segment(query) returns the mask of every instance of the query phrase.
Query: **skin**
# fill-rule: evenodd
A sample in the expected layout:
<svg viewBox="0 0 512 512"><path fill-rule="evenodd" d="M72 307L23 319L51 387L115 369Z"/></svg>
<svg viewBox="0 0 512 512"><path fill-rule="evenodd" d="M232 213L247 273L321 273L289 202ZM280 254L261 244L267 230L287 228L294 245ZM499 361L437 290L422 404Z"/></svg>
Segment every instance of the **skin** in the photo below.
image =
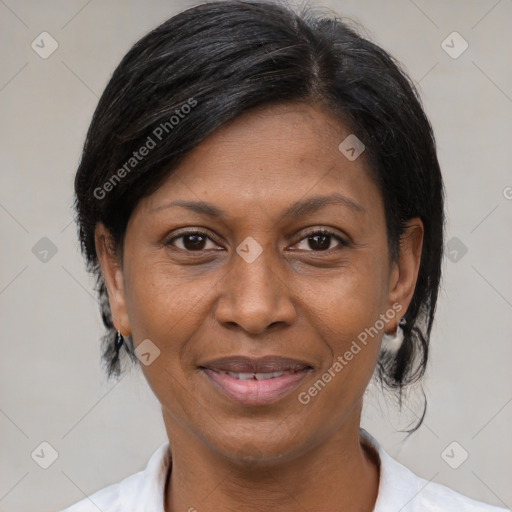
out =
<svg viewBox="0 0 512 512"><path fill-rule="evenodd" d="M376 365L383 332L394 333L412 298L420 262L423 228L420 219L409 219L397 262L390 262L382 198L367 169L364 154L350 162L337 148L350 132L318 104L290 103L248 112L218 130L194 150L156 192L139 202L128 222L122 259L108 249L108 231L101 223L96 226L96 246L107 286L116 327L126 336L132 335L135 345L148 338L160 349L160 355L148 366L140 365L161 406L172 455L172 470L167 480L165 511L263 511L309 512L372 511L377 496L379 473L375 454L360 441L359 430L363 395ZM271 404L246 407L221 395L198 369L200 362L230 355L262 356L269 354L306 360L314 367L294 392ZM309 389L348 349L358 335L394 306L403 308L307 405L298 401L298 394ZM359 205L331 204L316 211L288 217L282 214L295 201L337 193ZM225 217L217 218L168 203L177 200L210 202L225 212ZM263 252L249 264L235 249L249 236L256 240ZM207 233L198 248L190 238L170 239L192 228ZM322 227L335 233L323 241L308 238Z"/></svg>

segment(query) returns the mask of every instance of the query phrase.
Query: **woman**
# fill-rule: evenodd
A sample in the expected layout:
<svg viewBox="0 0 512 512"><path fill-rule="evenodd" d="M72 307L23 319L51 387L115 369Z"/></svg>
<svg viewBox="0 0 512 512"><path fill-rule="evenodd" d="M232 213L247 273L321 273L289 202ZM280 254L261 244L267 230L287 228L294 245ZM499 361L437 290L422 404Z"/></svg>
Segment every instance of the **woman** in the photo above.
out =
<svg viewBox="0 0 512 512"><path fill-rule="evenodd" d="M411 81L386 52L363 38L338 19L321 17L306 10L299 15L283 4L237 0L203 4L176 15L136 43L114 72L94 114L75 181L77 221L83 253L97 281L105 326L104 355L109 375L118 375L126 357L138 362L160 404L169 441L151 457L146 469L71 506L66 511L295 511L480 511L500 509L473 500L443 486L422 479L392 459L360 425L363 394L373 375L398 395L424 374L440 279L443 238L443 186L432 131Z"/></svg>

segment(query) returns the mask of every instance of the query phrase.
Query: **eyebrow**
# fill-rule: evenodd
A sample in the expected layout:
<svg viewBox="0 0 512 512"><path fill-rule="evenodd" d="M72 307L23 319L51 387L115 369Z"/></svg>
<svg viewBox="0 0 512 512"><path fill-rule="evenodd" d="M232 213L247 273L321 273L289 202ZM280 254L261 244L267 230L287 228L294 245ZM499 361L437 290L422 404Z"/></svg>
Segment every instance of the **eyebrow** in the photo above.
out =
<svg viewBox="0 0 512 512"><path fill-rule="evenodd" d="M344 195L336 193L326 196L316 196L303 200L298 201L289 206L282 214L283 218L297 217L311 214L325 207L332 205L341 205L349 208L358 213L366 213L365 208ZM201 201L192 201L176 200L157 207L149 211L154 212L176 206L182 207L203 215L218 218L223 218L227 217L227 213L213 204Z"/></svg>

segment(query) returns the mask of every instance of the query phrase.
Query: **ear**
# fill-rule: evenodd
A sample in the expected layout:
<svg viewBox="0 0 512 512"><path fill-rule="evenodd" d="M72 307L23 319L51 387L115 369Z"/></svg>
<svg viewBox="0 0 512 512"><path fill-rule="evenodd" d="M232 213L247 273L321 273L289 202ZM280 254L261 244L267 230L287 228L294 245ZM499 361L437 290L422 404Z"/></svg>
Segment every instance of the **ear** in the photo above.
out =
<svg viewBox="0 0 512 512"><path fill-rule="evenodd" d="M405 229L400 239L399 253L398 260L392 264L389 281L388 306L399 312L394 321L389 323L389 327L388 334L395 333L399 318L404 316L413 297L420 266L424 229L422 221L418 218L413 218L406 222Z"/></svg>
<svg viewBox="0 0 512 512"><path fill-rule="evenodd" d="M120 260L114 250L111 234L102 222L98 222L95 228L95 247L107 288L112 316L115 327L124 336L129 336L131 333L130 325L126 305L123 272Z"/></svg>

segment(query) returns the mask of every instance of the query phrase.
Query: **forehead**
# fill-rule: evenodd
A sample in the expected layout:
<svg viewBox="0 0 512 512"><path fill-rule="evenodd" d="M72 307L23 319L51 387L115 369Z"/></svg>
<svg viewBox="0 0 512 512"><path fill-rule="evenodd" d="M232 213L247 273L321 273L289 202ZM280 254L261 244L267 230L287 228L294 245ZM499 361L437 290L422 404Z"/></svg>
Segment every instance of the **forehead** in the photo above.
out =
<svg viewBox="0 0 512 512"><path fill-rule="evenodd" d="M222 209L253 208L271 210L274 205L281 207L286 203L294 202L309 195L314 196L335 192L339 192L358 203L370 206L375 203L378 192L368 173L364 153L358 159L350 160L340 151L339 146L351 133L349 128L343 125L320 105L301 103L293 103L262 108L245 113L217 130L191 152L186 157L157 191L143 200L142 208L151 211L174 198L222 203Z"/></svg>

